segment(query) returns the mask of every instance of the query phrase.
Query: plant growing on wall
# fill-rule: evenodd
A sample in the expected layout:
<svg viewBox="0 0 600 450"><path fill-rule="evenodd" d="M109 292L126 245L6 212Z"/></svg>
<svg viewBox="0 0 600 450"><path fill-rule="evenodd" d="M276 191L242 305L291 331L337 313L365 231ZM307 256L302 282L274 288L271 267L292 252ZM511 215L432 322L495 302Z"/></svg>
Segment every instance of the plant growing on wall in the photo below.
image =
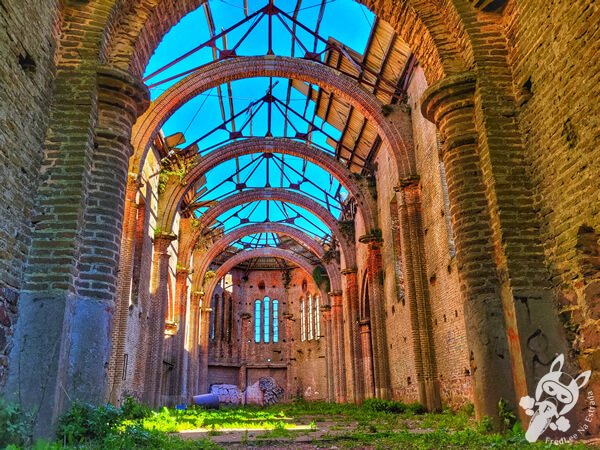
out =
<svg viewBox="0 0 600 450"><path fill-rule="evenodd" d="M184 177L198 164L198 156L196 155L190 157L182 156L176 153L171 156L164 159L161 163L161 169L159 173L159 179L158 190L159 194L163 193L171 180L175 180L182 185L186 183L183 182Z"/></svg>
<svg viewBox="0 0 600 450"><path fill-rule="evenodd" d="M313 279L316 285L328 292L330 291L330 281L326 271L322 266L318 265L313 270Z"/></svg>

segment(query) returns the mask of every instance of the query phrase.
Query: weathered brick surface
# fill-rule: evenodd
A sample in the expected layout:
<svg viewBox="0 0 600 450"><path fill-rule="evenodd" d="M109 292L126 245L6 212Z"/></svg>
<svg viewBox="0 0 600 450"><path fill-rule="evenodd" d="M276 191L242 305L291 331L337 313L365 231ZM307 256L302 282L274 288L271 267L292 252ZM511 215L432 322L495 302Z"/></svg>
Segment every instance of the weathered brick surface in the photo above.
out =
<svg viewBox="0 0 600 450"><path fill-rule="evenodd" d="M43 152L42 147L48 121L48 110L52 97L57 41L61 23L60 5L58 1L14 2L0 4L0 201L0 385L5 382L8 349L16 318L18 293L21 288L24 264L31 242L31 223L33 199L38 185L39 173Z"/></svg>
<svg viewBox="0 0 600 450"><path fill-rule="evenodd" d="M597 244L600 227L600 180L598 118L600 110L595 99L600 94L599 87L600 42L597 35L600 12L595 4L584 1L569 2L551 1L545 3L509 1L504 13L503 22L509 46L508 60L513 74L512 86L518 101L516 111L525 146L525 155L530 166L527 174L534 188L535 208L538 214L542 244L550 274L550 283L557 299L561 318L567 330L573 354L582 368L593 370L592 381L597 396L600 370L597 346L593 337L598 333L597 315L593 310L598 303L597 284L599 273L597 264L590 266L583 262ZM582 233L590 236L591 245L580 242ZM586 330L587 339L583 339L582 330Z"/></svg>
<svg viewBox="0 0 600 450"><path fill-rule="evenodd" d="M199 292L190 292L180 268L202 263L202 255L191 255L194 239L168 244L152 241L154 228L178 231L176 209L183 192L175 190L169 205L158 204L156 176L160 156L149 149L152 138L174 109L211 86L250 76L294 77L325 87L351 103L377 126L384 143L375 159L377 200L355 217L355 236L364 242L348 242L332 217L327 222L342 243L345 276L332 272L332 308L323 308L325 339L318 343L300 343L297 367L243 370L244 385L261 375L274 375L292 394L343 401L373 396L416 400L419 380L435 375L444 402L455 406L474 399L479 414L495 414L500 396L512 402L533 387L553 353L566 351L565 334L569 344L571 362L594 372L589 389L599 395L600 256L598 124L598 8L590 1L453 0L396 2L364 1L382 19L389 21L413 50L421 66L408 89L408 113L399 105L388 116L373 96L339 73L307 61L273 57L239 58L210 64L165 93L135 129L130 169L145 182L136 201L140 207L122 222L131 123L145 103L138 77L165 32L201 0L46 1L0 1L0 211L0 383L28 386L22 400L28 408L42 400L40 431L46 432L68 401L59 385L76 398L98 401L103 395L115 293L120 292L114 358L108 369L112 380L124 371L122 391L145 397L149 402L171 401L179 388L188 393L204 389L210 377L232 377L231 363L237 351L222 345L211 347L221 365L208 373L208 303ZM436 85L427 92L427 115L439 126L450 201L447 206L434 128L421 117L419 100L427 84ZM361 190L368 188L314 152L313 160L339 177L361 204ZM318 210L293 195L263 191L223 203L225 208L266 195ZM401 178L420 175L414 192L399 198L394 190ZM251 256L279 256L312 270L290 252L256 251ZM117 265L122 241L129 245L122 254L128 280L117 283ZM287 317L279 329L288 336L297 335L296 322ZM185 316L191 322L186 335L168 333L176 329ZM253 332L249 319L242 319L236 337ZM241 153L258 150L262 144L243 142ZM175 372L165 372L163 356L175 362ZM7 374L6 351L17 348ZM217 152L204 162L207 166L220 162ZM231 260L221 271L229 270L246 256ZM306 156L309 149L278 149ZM166 227L155 219L167 208ZM413 207L402 210L406 198L416 199ZM226 300L214 281L209 289ZM293 360L288 346L281 362ZM46 329L29 325L48 321ZM208 224L217 207L203 219ZM251 351L242 341L239 351ZM192 351L181 352L184 341Z"/></svg>

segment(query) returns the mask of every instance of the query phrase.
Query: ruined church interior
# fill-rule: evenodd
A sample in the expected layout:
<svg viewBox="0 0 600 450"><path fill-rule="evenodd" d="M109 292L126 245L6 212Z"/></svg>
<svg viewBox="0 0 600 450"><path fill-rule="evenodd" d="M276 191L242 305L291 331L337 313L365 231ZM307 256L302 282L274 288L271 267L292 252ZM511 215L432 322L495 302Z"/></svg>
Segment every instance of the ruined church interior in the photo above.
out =
<svg viewBox="0 0 600 450"><path fill-rule="evenodd" d="M128 397L153 408L180 407L217 398L219 405L270 405L305 401L360 405L371 398L418 404L431 413L474 406L474 417L498 424L507 408L525 425L530 420L519 399L533 394L557 355L564 355L564 372L589 374L568 420L587 422L585 398L600 398L600 60L600 7L595 1L455 0L0 0L0 386L2 397L33 413L34 435L51 436L61 415L77 402L120 405ZM600 422L594 416L584 436L597 436Z"/></svg>

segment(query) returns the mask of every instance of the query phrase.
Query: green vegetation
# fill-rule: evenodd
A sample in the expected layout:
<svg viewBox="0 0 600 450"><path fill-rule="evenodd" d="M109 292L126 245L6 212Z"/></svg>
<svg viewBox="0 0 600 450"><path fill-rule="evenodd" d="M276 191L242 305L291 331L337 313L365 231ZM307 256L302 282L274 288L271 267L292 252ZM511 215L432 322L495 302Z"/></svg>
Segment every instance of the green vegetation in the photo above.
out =
<svg viewBox="0 0 600 450"><path fill-rule="evenodd" d="M0 401L0 447L12 450L31 448L38 450L79 449L101 450L157 449L173 449L177 450L222 448L209 439L236 430L243 433L240 438L245 445L251 441L254 446L268 446L271 442L292 441L300 435L310 436L325 447L392 449L480 449L484 448L503 449L553 449L557 446L540 443L532 445L525 441L522 429L518 423L503 433L489 432L489 421L476 422L471 405L458 411L445 410L440 413L425 413L421 405L374 399L367 400L361 405L341 405L332 403L299 401L262 408L252 406L209 410L194 408L179 410L163 408L157 412L128 398L120 408L108 405L98 407L82 404L74 405L59 421L56 443L38 442L32 446L27 444L29 419L14 407ZM205 430L206 439L181 439L176 434L182 430ZM513 419L506 405L501 405L508 425ZM567 448L587 448L581 444Z"/></svg>

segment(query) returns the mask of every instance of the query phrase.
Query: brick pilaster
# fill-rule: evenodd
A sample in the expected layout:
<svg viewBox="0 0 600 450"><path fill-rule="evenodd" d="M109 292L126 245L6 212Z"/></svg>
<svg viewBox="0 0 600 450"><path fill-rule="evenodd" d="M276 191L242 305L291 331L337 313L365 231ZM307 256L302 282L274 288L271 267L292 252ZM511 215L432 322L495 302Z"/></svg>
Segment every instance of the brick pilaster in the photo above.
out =
<svg viewBox="0 0 600 450"><path fill-rule="evenodd" d="M133 272L133 264L135 255L138 208L136 198L141 185L136 174L129 174L125 197L125 207L123 228L117 285L117 290L111 339L112 343L112 352L109 367L109 376L111 381L110 400L114 405L120 402L124 365L124 357L128 316Z"/></svg>
<svg viewBox="0 0 600 450"><path fill-rule="evenodd" d="M500 282L494 257L495 252L492 240L490 217L478 151L478 138L474 114L475 77L470 72L449 77L430 87L423 95L422 106L425 116L436 123L442 138L442 156L447 172L448 190L451 206L451 217L456 240L456 253L461 289L465 302L465 314L468 344L471 354L471 370L473 378L475 407L478 419L484 416L497 417L498 403L502 399L514 402L515 394L507 334L503 313Z"/></svg>
<svg viewBox="0 0 600 450"><path fill-rule="evenodd" d="M161 400L163 361L164 333L168 302L169 250L172 241L176 239L175 235L168 233L156 233L154 239L153 263L151 281L151 302L149 310L149 346L144 394L146 400L151 406L158 407Z"/></svg>
<svg viewBox="0 0 600 450"><path fill-rule="evenodd" d="M333 348L334 342L332 332L331 305L322 305L320 309L322 313L325 334L326 346L326 359L327 375L328 397L328 401L335 402L335 385L334 362L334 353Z"/></svg>
<svg viewBox="0 0 600 450"><path fill-rule="evenodd" d="M359 329L361 342L362 354L363 359L362 364L363 371L362 374L364 378L363 381L364 399L374 398L376 394L375 389L374 366L372 346L371 327L369 320L364 320L359 322Z"/></svg>
<svg viewBox="0 0 600 450"><path fill-rule="evenodd" d="M421 211L420 190L417 176L401 180L400 185L395 189L398 193L398 213L400 221L400 230L402 262L405 273L406 295L410 310L414 355L420 402L430 411L435 411L441 409L441 400L437 375L429 293L427 282L423 228Z"/></svg>
<svg viewBox="0 0 600 450"><path fill-rule="evenodd" d="M200 333L199 340L199 360L198 393L208 393L208 383L209 339L210 317L212 310L211 308L204 306L204 301L206 297L203 301L203 306L201 308ZM207 305L211 304L207 300Z"/></svg>
<svg viewBox="0 0 600 450"><path fill-rule="evenodd" d="M389 365L384 318L385 314L383 284L383 269L381 249L382 239L378 236L374 234L359 237L359 241L368 245L367 255L367 271L369 282L370 331L372 342L372 353L375 357L373 361L373 372L375 383L375 394L377 398L387 399L391 397L390 386Z"/></svg>
<svg viewBox="0 0 600 450"><path fill-rule="evenodd" d="M348 391L347 400L358 403L362 398L362 362L360 352L361 345L358 324L359 310L358 283L357 268L346 268L341 271L344 280L345 298L343 313L345 325L344 328L344 337L347 348L345 358L347 381L347 389Z"/></svg>
<svg viewBox="0 0 600 450"><path fill-rule="evenodd" d="M343 330L342 292L330 292L328 295L330 300L331 308L331 319L333 350L334 377L335 395L335 401L339 403L345 403L347 399L346 383L345 350Z"/></svg>

